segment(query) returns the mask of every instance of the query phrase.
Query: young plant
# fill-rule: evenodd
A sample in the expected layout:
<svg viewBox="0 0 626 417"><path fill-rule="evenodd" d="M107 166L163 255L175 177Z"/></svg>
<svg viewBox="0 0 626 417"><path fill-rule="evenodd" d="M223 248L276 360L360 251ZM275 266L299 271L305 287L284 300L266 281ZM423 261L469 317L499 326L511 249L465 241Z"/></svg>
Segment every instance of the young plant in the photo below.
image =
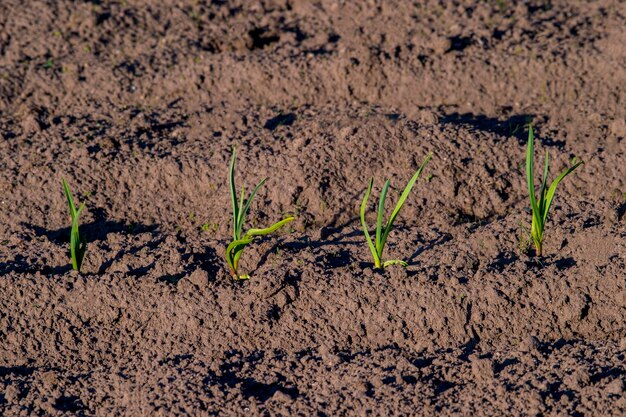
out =
<svg viewBox="0 0 626 417"><path fill-rule="evenodd" d="M71 192L67 183L63 177L62 182L70 213L72 224L71 223L70 242L70 251L72 262L72 268L77 271L80 271L86 250L87 244L80 238L79 231L79 217L85 206L85 202L81 204L77 211L73 201Z"/></svg>
<svg viewBox="0 0 626 417"><path fill-rule="evenodd" d="M382 259L383 252L388 236L395 220L422 171L433 155L429 154L415 173L405 188L388 221L383 228L383 222L384 206L388 189L390 184L390 180L386 180L381 193L378 208L378 215L377 219L375 240L371 239L365 219L365 212L373 184L374 178L371 178L365 195L360 207L360 216L361 222L366 239L374 259L374 265L376 269L384 268L390 265L398 264L406 267L407 263L401 260L390 260L383 262Z"/></svg>
<svg viewBox="0 0 626 417"><path fill-rule="evenodd" d="M230 189L233 211L233 240L228 246L226 250L226 259L232 275L236 280L243 279L249 279L249 275L245 274L240 274L238 270L238 262L246 245L252 242L255 237L264 236L274 232L284 225L294 220L294 217L288 217L280 221L265 229L250 229L245 233L243 233L243 225L245 218L250 206L260 187L264 185L267 179L263 179L253 190L250 196L244 200L245 194L244 186L241 189L241 195L238 201L234 179L235 173L236 150L233 146L233 148L229 174Z"/></svg>
<svg viewBox="0 0 626 417"><path fill-rule="evenodd" d="M541 190L539 196L535 196L533 157L534 159L534 138L532 126L529 126L529 132L526 159L526 174L532 214L531 236L536 249L536 254L542 257L542 244L544 233L544 229L551 204L555 196L556 189L559 183L570 173L583 163L582 161L576 162L564 171L547 188L547 178L549 167L549 157L547 149L546 151L545 162Z"/></svg>

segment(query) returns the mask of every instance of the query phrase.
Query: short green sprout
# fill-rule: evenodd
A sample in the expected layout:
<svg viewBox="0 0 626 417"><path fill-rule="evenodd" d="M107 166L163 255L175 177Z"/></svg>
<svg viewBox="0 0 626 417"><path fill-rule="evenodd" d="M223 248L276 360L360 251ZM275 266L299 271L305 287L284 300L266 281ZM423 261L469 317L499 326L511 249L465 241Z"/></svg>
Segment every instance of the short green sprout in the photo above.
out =
<svg viewBox="0 0 626 417"><path fill-rule="evenodd" d="M252 242L255 237L268 235L274 232L284 225L294 220L294 217L288 217L265 229L249 229L244 235L243 230L243 224L249 208L260 187L264 185L267 179L263 179L253 190L248 199L244 200L245 194L244 186L241 189L241 196L238 201L234 179L235 171L236 150L234 146L233 148L229 174L231 196L233 211L233 240L228 246L226 250L226 259L232 275L236 280L245 279L249 279L249 275L245 274L240 274L238 270L238 262L246 245Z"/></svg>
<svg viewBox="0 0 626 417"><path fill-rule="evenodd" d="M556 189L559 183L568 175L583 163L582 161L574 161L572 165L564 171L547 187L547 178L549 167L549 158L548 151L546 151L544 170L542 182L541 191L538 197L535 195L533 157L534 157L534 138L532 126L529 126L529 132L526 159L526 172L532 215L531 236L536 249L536 255L542 256L544 229L551 204L555 195Z"/></svg>
<svg viewBox="0 0 626 417"><path fill-rule="evenodd" d="M63 177L62 182L70 213L72 224L71 223L70 242L70 251L72 263L72 268L77 271L80 271L86 250L87 245L85 241L81 240L79 233L79 217L85 206L84 201L77 211L73 201L72 194L66 181Z"/></svg>
<svg viewBox="0 0 626 417"><path fill-rule="evenodd" d="M429 154L415 173L405 188L386 225L383 227L383 222L384 206L388 189L390 184L390 180L386 181L383 187L380 198L378 208L378 214L376 226L376 235L374 241L370 236L365 218L365 212L372 188L374 179L373 177L371 178L365 195L360 207L360 217L364 233L368 244L374 259L374 265L376 269L384 268L390 265L398 264L406 267L407 263L401 260L390 260L383 262L382 259L383 252L388 236L395 220L422 171L433 155Z"/></svg>

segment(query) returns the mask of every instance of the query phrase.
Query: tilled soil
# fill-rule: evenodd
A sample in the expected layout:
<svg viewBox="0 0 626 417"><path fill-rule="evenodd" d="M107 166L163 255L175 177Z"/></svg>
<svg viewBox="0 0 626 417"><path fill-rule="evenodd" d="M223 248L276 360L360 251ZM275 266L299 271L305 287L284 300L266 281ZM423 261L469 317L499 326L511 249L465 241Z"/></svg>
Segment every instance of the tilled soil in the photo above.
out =
<svg viewBox="0 0 626 417"><path fill-rule="evenodd" d="M575 415L626 415L626 105L626 7L621 1L483 2L388 1L92 2L4 0L0 6L0 415L319 415ZM277 233L246 248L241 265L252 279L234 282L222 257L232 234L227 172L233 145L238 149L237 182L250 190L262 177L270 178L253 203L247 227L266 226L291 213L297 220ZM576 156L586 163L561 183L547 227L543 258L528 250L529 209L525 175L526 123L535 125L538 172L548 149L552 179ZM370 176L376 178L367 221L373 226L376 201L386 177L392 182L387 211L428 153L434 154L398 218L385 257L405 259L410 266L375 271L357 212ZM80 230L89 242L82 274L71 271L69 260L69 218L60 178L66 177L77 199L86 203Z"/></svg>

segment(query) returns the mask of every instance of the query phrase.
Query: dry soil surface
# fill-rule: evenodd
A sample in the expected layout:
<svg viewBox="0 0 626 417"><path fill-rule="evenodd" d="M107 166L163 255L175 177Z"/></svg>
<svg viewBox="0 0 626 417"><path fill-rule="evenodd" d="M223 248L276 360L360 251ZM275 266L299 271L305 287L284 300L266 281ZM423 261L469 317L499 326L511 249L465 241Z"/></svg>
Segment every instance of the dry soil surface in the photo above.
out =
<svg viewBox="0 0 626 417"><path fill-rule="evenodd" d="M289 1L0 1L0 415L155 416L188 415L453 415L571 416L626 415L626 4L622 1ZM358 209L370 176L375 176L374 195L368 207L368 223L373 226L376 199L386 178L392 179L387 211L428 152L434 155L410 196L389 239L385 257L406 259L410 266L376 271L359 225ZM297 221L246 248L241 267L252 274L249 281L233 281L222 258L232 233L228 169L232 145L238 148L237 182L249 188L268 176L251 209L247 227L266 226L291 213ZM547 226L544 257L526 249L530 216L524 162L529 121L536 128L536 162L540 170L545 149L551 154L551 179L576 156L586 163L561 183ZM80 230L89 243L82 272L71 271L69 261L69 217L60 178L66 177L78 201L86 203Z"/></svg>

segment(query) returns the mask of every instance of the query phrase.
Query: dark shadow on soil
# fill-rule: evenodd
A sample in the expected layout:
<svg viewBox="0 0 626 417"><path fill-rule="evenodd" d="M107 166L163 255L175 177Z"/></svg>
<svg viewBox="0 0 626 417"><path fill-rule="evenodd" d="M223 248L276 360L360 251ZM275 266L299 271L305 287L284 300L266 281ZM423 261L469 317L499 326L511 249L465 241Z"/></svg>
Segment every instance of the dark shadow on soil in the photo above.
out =
<svg viewBox="0 0 626 417"><path fill-rule="evenodd" d="M295 251L308 248L318 249L326 246L355 245L367 244L364 242L344 240L347 238L363 235L363 231L355 230L347 233L337 234L331 233L334 237L331 239L327 239L332 235L329 233L325 233L323 228L321 235L323 236L319 239L314 240L307 236L303 236L292 241L283 243L283 248ZM336 252L340 251L339 248Z"/></svg>
<svg viewBox="0 0 626 417"><path fill-rule="evenodd" d="M278 238L272 246L266 251L262 255L256 265L256 269L268 262L269 258L272 253L276 254L282 249L287 249L289 248L288 244L285 244L285 238ZM268 236L269 237L263 237L258 239L253 242L256 244L260 244L272 238Z"/></svg>
<svg viewBox="0 0 626 417"><path fill-rule="evenodd" d="M69 263L62 266L52 267L45 265L42 266L28 262L25 256L18 253L13 261L0 262L0 275L11 273L26 274L33 274L37 272L40 272L45 275L62 275L72 270Z"/></svg>
<svg viewBox="0 0 626 417"><path fill-rule="evenodd" d="M164 236L151 241L144 245L132 246L131 248L119 250L114 257L102 263L98 270L98 274L104 274L111 266L114 262L119 261L126 255L135 255L141 250L146 247L154 249L160 245L165 240ZM129 270L128 275L138 277L146 274L154 267L154 263L145 266ZM150 232L153 236L153 238L156 237L156 233Z"/></svg>
<svg viewBox="0 0 626 417"><path fill-rule="evenodd" d="M250 377L240 377L239 375L242 371L244 363L253 366L264 358L265 354L261 351L241 358L240 360L222 365L220 376L211 370L204 381L205 386L218 384L225 392L234 388L239 388L244 398L251 397L262 403L273 397L277 392L281 392L290 398L295 399L301 395L297 388L283 375L279 373L273 373L272 378L274 381L270 383L262 382Z"/></svg>
<svg viewBox="0 0 626 417"><path fill-rule="evenodd" d="M525 263L527 269L533 271L540 271L544 269L549 266L553 265L561 271L563 271L576 266L577 264L576 260L571 257L563 258L557 257L557 254L553 255L545 255L541 257L537 256L533 249L528 255L528 258Z"/></svg>
<svg viewBox="0 0 626 417"><path fill-rule="evenodd" d="M621 204L620 205L617 209L617 213L618 221L622 221L623 218L626 213L626 202Z"/></svg>
<svg viewBox="0 0 626 417"><path fill-rule="evenodd" d="M445 114L440 118L441 122L448 124L463 125L467 125L479 130L496 134L507 137L516 137L521 144L525 144L527 140L528 136L527 130L525 126L533 120L534 115L530 114L513 115L503 120L482 115L476 115L472 113L464 113L452 112L454 113ZM543 141L544 145L551 145ZM564 142L558 142L562 145Z"/></svg>
<svg viewBox="0 0 626 417"><path fill-rule="evenodd" d="M625 370L619 367L602 367L600 371L595 373L590 376L590 382L596 383L604 379L609 377L618 378L626 374Z"/></svg>
<svg viewBox="0 0 626 417"><path fill-rule="evenodd" d="M93 213L94 221L79 226L79 231L81 235L88 243L90 242L106 240L107 236L112 233L129 233L133 234L144 233L152 233L156 231L158 227L157 225L149 225L106 220L106 214L104 210L100 208L88 209ZM46 236L48 240L56 244L64 244L69 242L70 226L52 230L35 225L23 223L22 225L28 229L32 230L37 236Z"/></svg>
<svg viewBox="0 0 626 417"><path fill-rule="evenodd" d="M36 272L37 268L33 265L27 262L25 257L19 254L18 253L13 261L0 262L0 275L2 275L14 272L17 273L32 273ZM1 368L0 369L0 376L1 374Z"/></svg>
<svg viewBox="0 0 626 417"><path fill-rule="evenodd" d="M512 264L519 260L519 256L515 253L511 251L504 251L499 253L495 259L489 264L487 266L487 272L495 272L502 273L507 266Z"/></svg>
<svg viewBox="0 0 626 417"><path fill-rule="evenodd" d="M353 258L351 252L346 249L338 249L338 250L320 255L316 258L315 262L324 265L325 268L330 269L340 268L345 267L349 265L353 262Z"/></svg>
<svg viewBox="0 0 626 417"><path fill-rule="evenodd" d="M0 366L0 377L4 377L13 375L14 376L28 376L32 374L37 368L32 367L20 366L11 366L7 367L3 366Z"/></svg>
<svg viewBox="0 0 626 417"><path fill-rule="evenodd" d="M472 336L470 340L461 347L462 352L459 358L465 361L469 360L469 356L473 353L480 342L480 339L472 327L471 330ZM466 316L468 324L471 317L471 311L472 305L470 302L467 306Z"/></svg>
<svg viewBox="0 0 626 417"><path fill-rule="evenodd" d="M500 372L509 366L514 365L520 363L520 360L516 358L508 358L501 361L494 361L494 372L498 373Z"/></svg>
<svg viewBox="0 0 626 417"><path fill-rule="evenodd" d="M559 259L554 261L554 265L560 270L565 270L577 265L577 262L571 257L567 257L569 258L565 258Z"/></svg>
<svg viewBox="0 0 626 417"><path fill-rule="evenodd" d="M281 125L286 126L290 126L297 120L297 116L293 113L288 113L286 114L280 114L266 121L264 128L273 131Z"/></svg>
<svg viewBox="0 0 626 417"><path fill-rule="evenodd" d="M199 268L207 272L209 277L215 277L220 269L221 261L214 248L206 246L203 252L195 252L182 255L182 260L185 265L183 271L175 274L166 275L159 278L159 281L177 285L179 281L193 273L197 269ZM146 268L148 268L148 270L155 266L152 264Z"/></svg>
<svg viewBox="0 0 626 417"><path fill-rule="evenodd" d="M460 52L464 50L468 47L474 44L473 36L453 36L448 38L450 42L450 47L445 52L448 53L454 51L458 51Z"/></svg>
<svg viewBox="0 0 626 417"><path fill-rule="evenodd" d="M437 246L442 245L452 240L452 235L448 233L443 233L436 229L434 230L438 235L436 238L428 240L422 240L420 239L416 242L417 248L413 254L405 261L412 266L416 264L416 258L421 254L426 251L431 250Z"/></svg>
<svg viewBox="0 0 626 417"><path fill-rule="evenodd" d="M81 411L85 409L85 407L80 398L76 396L65 396L63 395L56 399L54 404L54 408L58 410L63 412L76 413ZM83 413L79 413L79 415L84 415Z"/></svg>
<svg viewBox="0 0 626 417"><path fill-rule="evenodd" d="M452 388L454 388L456 384L453 383L449 381L438 379L434 379L433 381L434 391L434 395L437 396Z"/></svg>

